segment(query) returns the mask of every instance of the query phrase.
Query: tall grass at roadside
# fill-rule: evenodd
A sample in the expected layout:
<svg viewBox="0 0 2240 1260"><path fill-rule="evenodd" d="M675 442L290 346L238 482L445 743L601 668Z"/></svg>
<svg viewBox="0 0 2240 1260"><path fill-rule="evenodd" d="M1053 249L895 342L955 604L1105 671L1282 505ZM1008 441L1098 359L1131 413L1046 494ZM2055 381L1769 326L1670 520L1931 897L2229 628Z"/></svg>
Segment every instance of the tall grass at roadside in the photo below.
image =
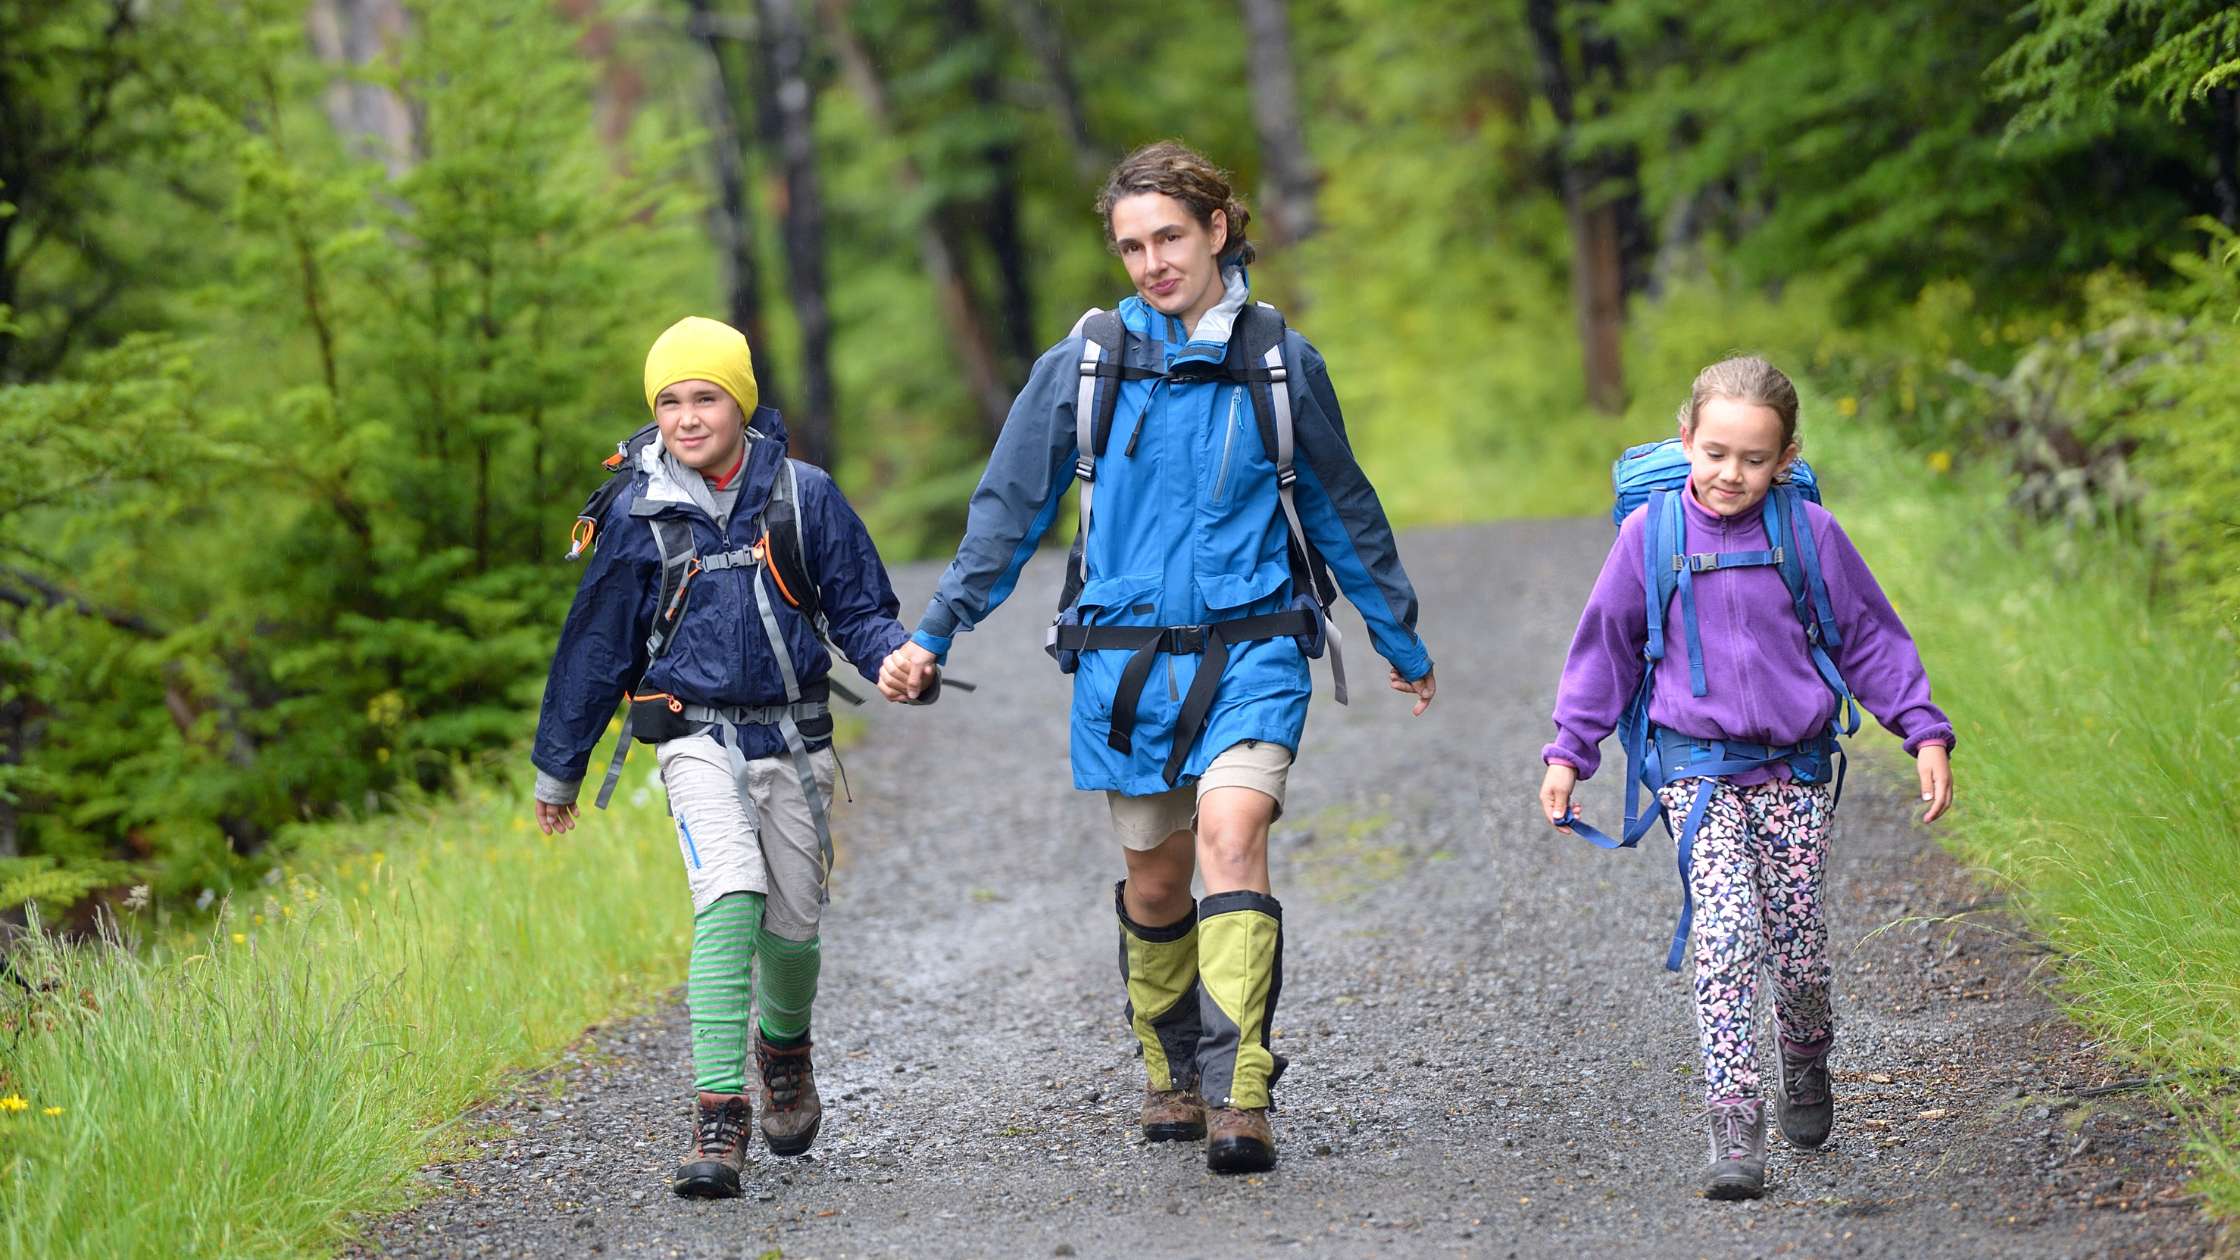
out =
<svg viewBox="0 0 2240 1260"><path fill-rule="evenodd" d="M1938 833L1956 853L2014 891L2021 914L2058 952L2065 999L2076 1018L2147 1072L2179 1075L2240 1065L2240 651L2151 602L2150 558L2135 544L2018 522L2005 508L1993 476L1952 476L1871 437L1824 425L1809 433L1835 508L1917 638L1938 695L1961 733L1955 763L1958 807ZM2215 1212L2240 1218L2240 1122L2211 1077L2193 1094L2204 1195Z"/></svg>
<svg viewBox="0 0 2240 1260"><path fill-rule="evenodd" d="M612 813L590 815L575 833L547 839L529 822L525 792L469 788L461 800L310 836L300 864L257 898L235 901L206 935L133 949L33 941L12 960L31 990L0 985L0 1255L55 1257L296 1256L338 1247L356 1215L403 1205L414 1170L440 1148L455 1119L513 1068L544 1062L590 1024L640 1004L680 979L690 922L658 793L644 789L653 759L639 756Z"/></svg>

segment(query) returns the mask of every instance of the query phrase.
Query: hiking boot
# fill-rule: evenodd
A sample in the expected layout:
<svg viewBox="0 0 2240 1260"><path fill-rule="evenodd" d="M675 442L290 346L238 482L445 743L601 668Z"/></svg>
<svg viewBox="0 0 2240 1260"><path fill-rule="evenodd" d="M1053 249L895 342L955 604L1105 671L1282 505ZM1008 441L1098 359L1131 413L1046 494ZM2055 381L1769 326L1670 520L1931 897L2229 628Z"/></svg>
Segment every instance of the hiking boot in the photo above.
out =
<svg viewBox="0 0 2240 1260"><path fill-rule="evenodd" d="M692 1152L674 1174L673 1189L678 1196L705 1198L735 1198L741 1193L740 1178L745 1161L746 1129L752 1114L749 1100L745 1095L701 1092L697 1094L697 1114Z"/></svg>
<svg viewBox="0 0 2240 1260"><path fill-rule="evenodd" d="M1206 1111L1207 1165L1212 1172L1229 1174L1267 1171L1275 1165L1276 1155L1266 1108L1211 1108Z"/></svg>
<svg viewBox="0 0 2240 1260"><path fill-rule="evenodd" d="M1193 1088L1161 1090L1147 1088L1141 1111L1141 1129L1146 1140L1152 1142L1201 1140L1207 1135L1206 1110L1203 1101Z"/></svg>
<svg viewBox="0 0 2240 1260"><path fill-rule="evenodd" d="M1784 1039L1779 1046L1780 1071L1776 1108L1777 1127L1791 1147L1814 1150L1825 1143L1832 1127L1833 1113L1832 1088L1826 1062L1833 1040L1820 1041L1817 1050L1798 1051Z"/></svg>
<svg viewBox="0 0 2240 1260"><path fill-rule="evenodd" d="M1765 1119L1762 1101L1754 1098L1717 1100L1708 1106L1711 1163L1704 1174L1702 1196L1716 1200L1756 1199L1763 1194L1765 1161Z"/></svg>
<svg viewBox="0 0 2240 1260"><path fill-rule="evenodd" d="M761 1132L773 1154L787 1157L801 1155L811 1147L818 1133L823 1109L816 1087L810 1052L812 1044L806 1036L793 1045L777 1046L766 1041L758 1025L755 1031L755 1056L761 1079Z"/></svg>

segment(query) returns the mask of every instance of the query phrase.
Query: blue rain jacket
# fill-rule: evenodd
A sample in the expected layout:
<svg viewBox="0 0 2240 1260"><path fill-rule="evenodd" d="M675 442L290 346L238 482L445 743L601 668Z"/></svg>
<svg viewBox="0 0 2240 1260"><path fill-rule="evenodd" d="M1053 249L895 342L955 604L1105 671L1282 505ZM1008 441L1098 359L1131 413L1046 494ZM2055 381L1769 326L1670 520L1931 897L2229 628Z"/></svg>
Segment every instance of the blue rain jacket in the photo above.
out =
<svg viewBox="0 0 2240 1260"><path fill-rule="evenodd" d="M658 441L648 444L628 486L606 511L552 662L532 753L533 764L558 781L579 781L624 692L668 693L685 702L719 707L781 705L786 695L749 583L766 582L787 650L803 687L828 675L833 659L809 621L781 600L765 566L702 572L692 579L682 617L666 653L648 669L645 651L659 593L660 558L646 513L689 520L698 552L706 556L749 546L760 537L763 510L786 461L787 433L776 410L760 407L749 420L749 446L739 496L722 535L707 512L692 503ZM906 637L888 576L865 526L824 470L796 460L807 564L817 583L834 642L866 679L876 681L878 665ZM776 726L744 726L742 754L750 759L781 754L785 747Z"/></svg>
<svg viewBox="0 0 2240 1260"><path fill-rule="evenodd" d="M1087 580L1079 601L1085 625L1200 625L1282 610L1292 602L1292 580L1273 460L1262 443L1247 389L1218 381L1171 379L1163 374L1188 361L1220 362L1246 291L1242 273L1232 269L1225 301L1201 320L1193 340L1179 322L1131 295L1117 309L1129 330L1129 362L1161 371L1157 378L1123 381L1106 452L1096 463L1096 491L1087 548ZM1076 334L1044 352L1011 410L969 508L967 533L912 638L944 658L955 636L986 618L1008 597L1075 477L1078 370L1083 340ZM1412 681L1432 670L1431 657L1415 632L1417 604L1383 510L1347 443L1338 403L1322 357L1294 330L1284 344L1296 431L1296 500L1305 530L1361 614L1378 653ZM1130 754L1113 751L1106 739L1116 685L1130 652L1082 652L1070 714L1074 786L1148 796L1169 790L1163 775L1181 705L1202 658L1191 654L1163 656L1142 694ZM1242 740L1272 741L1298 751L1311 693L1308 662L1288 636L1233 646L1211 710L1185 763L1182 784L1194 781L1223 750Z"/></svg>

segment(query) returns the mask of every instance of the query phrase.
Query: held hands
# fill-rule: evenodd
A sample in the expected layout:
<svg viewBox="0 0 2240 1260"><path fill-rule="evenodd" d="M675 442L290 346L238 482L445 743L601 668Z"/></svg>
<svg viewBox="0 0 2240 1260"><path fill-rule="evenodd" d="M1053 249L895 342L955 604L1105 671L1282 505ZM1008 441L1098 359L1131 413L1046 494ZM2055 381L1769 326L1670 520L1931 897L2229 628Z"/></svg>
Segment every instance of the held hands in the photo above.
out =
<svg viewBox="0 0 2240 1260"><path fill-rule="evenodd" d="M937 668L935 654L915 643L906 641L885 658L881 665L877 685L882 696L892 702L903 703L916 699L931 682Z"/></svg>
<svg viewBox="0 0 2240 1260"><path fill-rule="evenodd" d="M1578 779L1578 769L1565 763L1553 762L1548 764L1539 793L1539 800L1550 822L1555 823L1569 815L1572 809L1572 794ZM1574 834L1570 827L1558 825L1557 830L1567 835Z"/></svg>
<svg viewBox="0 0 2240 1260"><path fill-rule="evenodd" d="M1925 823L1933 821L1948 811L1954 798L1948 746L1941 743L1925 743L1919 747L1916 754L1921 800L1929 806L1921 820Z"/></svg>
<svg viewBox="0 0 2240 1260"><path fill-rule="evenodd" d="M1412 716L1421 716L1430 705L1436 692L1435 671L1428 671L1419 679L1412 681L1403 679L1396 667L1390 670L1390 685L1394 691L1414 694L1418 699L1413 707Z"/></svg>
<svg viewBox="0 0 2240 1260"><path fill-rule="evenodd" d="M535 819L542 832L547 836L572 830L577 824L580 812L579 806L573 802L560 806L538 800L535 804Z"/></svg>

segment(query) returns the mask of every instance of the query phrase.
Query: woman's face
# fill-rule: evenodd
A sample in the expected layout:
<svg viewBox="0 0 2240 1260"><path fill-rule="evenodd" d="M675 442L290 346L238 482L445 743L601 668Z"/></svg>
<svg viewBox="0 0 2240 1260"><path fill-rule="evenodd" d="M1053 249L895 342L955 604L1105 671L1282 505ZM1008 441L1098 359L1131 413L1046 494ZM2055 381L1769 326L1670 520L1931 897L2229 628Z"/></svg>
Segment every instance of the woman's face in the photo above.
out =
<svg viewBox="0 0 2240 1260"><path fill-rule="evenodd" d="M1225 291L1217 258L1227 243L1227 219L1221 211L1213 212L1210 225L1201 224L1184 203L1161 193L1149 192L1127 196L1113 205L1110 217L1113 250L1123 262L1139 295L1157 311L1181 318L1190 325L1219 302Z"/></svg>
<svg viewBox="0 0 2240 1260"><path fill-rule="evenodd" d="M1689 481L1699 504L1721 516L1733 516L1749 511L1765 498L1777 474L1797 455L1795 443L1783 444L1781 415L1771 407L1716 396L1703 402L1697 411L1695 424L1682 432L1683 447L1690 460Z"/></svg>

